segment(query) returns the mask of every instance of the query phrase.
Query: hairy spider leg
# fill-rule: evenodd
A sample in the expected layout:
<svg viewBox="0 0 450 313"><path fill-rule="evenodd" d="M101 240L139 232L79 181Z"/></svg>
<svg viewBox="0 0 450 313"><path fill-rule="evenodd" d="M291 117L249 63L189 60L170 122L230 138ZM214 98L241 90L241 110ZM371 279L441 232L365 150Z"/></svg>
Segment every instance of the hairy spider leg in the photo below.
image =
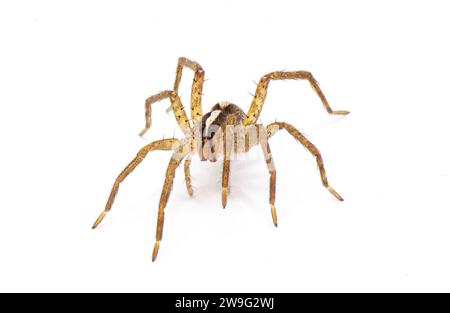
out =
<svg viewBox="0 0 450 313"><path fill-rule="evenodd" d="M225 210L227 203L227 199L229 191L229 184L230 164L230 160L228 159L224 159L223 163L222 182L222 205Z"/></svg>
<svg viewBox="0 0 450 313"><path fill-rule="evenodd" d="M193 197L193 190L191 182L191 176L190 172L191 158L189 155L185 160L184 165L184 170L186 187L188 192L189 196Z"/></svg>
<svg viewBox="0 0 450 313"><path fill-rule="evenodd" d="M171 103L171 107L173 111L178 124L185 135L189 134L191 130L191 126L190 124L184 108L178 95L176 91L166 90L154 95L153 95L146 99L145 104L145 117L146 121L145 128L138 135L142 136L150 129L151 125L151 116L152 112L151 105L162 100L169 98Z"/></svg>
<svg viewBox="0 0 450 313"><path fill-rule="evenodd" d="M229 185L230 165L231 161L230 160L233 150L236 151L237 139L237 134L235 131L236 129L233 124L236 121L232 118L227 118L226 124L221 130L224 136L223 141L223 152L222 150L224 160L223 160L222 183L222 206L225 210L227 204L227 200L229 192Z"/></svg>
<svg viewBox="0 0 450 313"><path fill-rule="evenodd" d="M324 107L329 114L340 115L345 115L349 113L349 111L340 110L336 111L332 110L324 94L320 88L318 83L310 72L304 71L295 71L287 72L281 71L277 71L266 74L262 77L257 85L253 100L243 125L248 125L255 124L259 117L263 107L266 97L269 84L270 80L274 80L303 79L308 80L314 90L317 94L321 100Z"/></svg>
<svg viewBox="0 0 450 313"><path fill-rule="evenodd" d="M183 68L186 67L194 71L194 78L192 83L191 92L190 107L191 113L191 117L194 123L194 124L202 119L202 93L205 73L201 65L194 61L188 59L184 57L179 57L176 72L176 76L174 84L174 91L178 94L179 85L182 77Z"/></svg>
<svg viewBox="0 0 450 313"><path fill-rule="evenodd" d="M127 165L123 171L119 174L114 183L104 210L97 219L94 224L92 228L95 229L101 222L109 211L110 211L118 191L120 185L124 180L142 161L147 155L150 151L159 150L174 150L181 142L177 139L165 139L161 140L155 141L145 146L139 151L134 159Z"/></svg>
<svg viewBox="0 0 450 313"><path fill-rule="evenodd" d="M261 136L260 141L260 145L263 151L265 159L268 169L270 177L270 186L269 201L271 208L271 213L274 224L276 228L278 226L277 215L275 205L276 181L276 172L275 165L271 151L270 146L268 142L267 133L263 132L264 136Z"/></svg>
<svg viewBox="0 0 450 313"><path fill-rule="evenodd" d="M329 185L323 161L321 154L317 148L302 134L296 128L289 124L284 122L275 122L265 127L269 138L273 136L278 130L284 129L292 136L297 140L315 157L320 173L323 186L336 198L341 201L345 200Z"/></svg>
<svg viewBox="0 0 450 313"><path fill-rule="evenodd" d="M152 257L152 261L154 262L158 254L159 249L162 238L164 222L164 210L166 206L172 189L175 172L187 152L183 155L179 155L179 152L175 152L170 161L166 171L165 181L163 187L161 194L159 205L157 221L156 237L156 241L153 250Z"/></svg>

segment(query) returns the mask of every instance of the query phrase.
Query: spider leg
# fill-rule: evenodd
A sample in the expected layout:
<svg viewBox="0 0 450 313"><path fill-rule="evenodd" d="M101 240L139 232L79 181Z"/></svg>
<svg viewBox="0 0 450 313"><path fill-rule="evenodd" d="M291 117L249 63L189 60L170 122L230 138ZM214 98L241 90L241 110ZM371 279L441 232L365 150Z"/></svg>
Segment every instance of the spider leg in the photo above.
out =
<svg viewBox="0 0 450 313"><path fill-rule="evenodd" d="M185 159L184 166L185 180L186 186L189 196L193 197L193 190L191 182L190 166L191 162L191 157L189 156Z"/></svg>
<svg viewBox="0 0 450 313"><path fill-rule="evenodd" d="M191 90L191 117L194 123L199 121L202 117L202 106L201 102L202 98L202 93L205 73L201 65L194 61L188 59L184 57L180 57L178 61L175 80L174 85L174 91L178 93L178 90L182 75L183 68L186 67L194 71L194 77Z"/></svg>
<svg viewBox="0 0 450 313"><path fill-rule="evenodd" d="M104 210L97 219L94 224L92 228L95 229L101 222L109 211L110 211L120 185L124 180L142 161L147 155L150 151L159 150L173 150L176 146L180 144L180 141L176 139L166 139L162 140L156 141L145 146L139 151L134 159L127 165L123 171L119 174L114 183Z"/></svg>
<svg viewBox="0 0 450 313"><path fill-rule="evenodd" d="M276 171L274 162L269 144L265 133L264 136L260 136L260 144L262 148L265 158L266 163L269 171L270 177L270 191L269 202L271 206L271 211L273 222L276 228L278 226L276 209L275 206L276 181Z"/></svg>
<svg viewBox="0 0 450 313"><path fill-rule="evenodd" d="M233 153L235 156L238 151L238 146L240 142L242 135L239 128L234 127L235 122L232 117L228 117L224 127L221 129L223 141L222 143L223 145L222 153L224 158L223 162L222 183L222 205L224 209L226 208L229 191L229 184L230 164L230 160Z"/></svg>
<svg viewBox="0 0 450 313"><path fill-rule="evenodd" d="M185 155L185 154L181 156L179 155L174 156L179 152L175 152L170 161L166 171L166 176L161 195L159 205L157 221L156 237L156 241L154 247L152 255L152 261L155 261L159 251L160 243L162 239L164 220L164 210L166 206L172 189L175 172Z"/></svg>
<svg viewBox="0 0 450 313"><path fill-rule="evenodd" d="M225 210L227 203L227 199L229 191L229 180L230 164L230 160L228 159L224 159L223 164L222 183L222 205Z"/></svg>
<svg viewBox="0 0 450 313"><path fill-rule="evenodd" d="M171 107L173 110L177 122L184 134L189 134L191 127L184 108L178 95L176 91L166 90L152 96L146 99L145 104L145 117L146 121L145 128L138 135L142 136L148 131L151 126L151 108L152 104L165 99L169 98L171 103Z"/></svg>
<svg viewBox="0 0 450 313"><path fill-rule="evenodd" d="M317 94L321 100L324 107L329 114L340 115L345 115L349 113L348 111L340 110L336 111L332 110L324 94L320 88L318 83L310 72L304 71L294 71L290 72L280 71L272 72L265 75L259 80L251 106L243 125L255 124L259 117L263 107L266 97L269 84L270 80L278 80L299 79L308 80L311 86Z"/></svg>
<svg viewBox="0 0 450 313"><path fill-rule="evenodd" d="M323 161L321 154L317 148L302 134L294 127L288 123L280 122L276 122L267 126L266 130L269 138L275 134L279 130L284 129L304 146L316 159L317 164L319 168L320 173L323 186L336 198L341 201L345 200L329 185Z"/></svg>

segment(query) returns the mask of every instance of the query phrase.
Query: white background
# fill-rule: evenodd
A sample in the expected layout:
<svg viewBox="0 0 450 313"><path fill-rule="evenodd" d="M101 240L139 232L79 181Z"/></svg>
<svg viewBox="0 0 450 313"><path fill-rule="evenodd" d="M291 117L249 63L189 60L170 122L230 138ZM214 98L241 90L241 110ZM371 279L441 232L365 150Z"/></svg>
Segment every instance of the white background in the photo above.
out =
<svg viewBox="0 0 450 313"><path fill-rule="evenodd" d="M449 120L449 6L444 1L78 1L3 1L0 6L0 291L152 291L441 291L450 289ZM184 56L200 61L206 72L204 111L219 100L230 100L248 110L257 79L273 70L309 70L315 75L334 109L347 109L353 113L343 118L328 115L306 81L272 82L261 122L288 121L300 129L322 152L331 185L346 199L338 203L322 186L313 156L282 131L271 142L278 173L277 203L279 227L273 228L268 201L268 173L259 148L247 160L232 164L230 199L225 211L220 206L221 163L192 162L195 196L189 199L179 170L167 209L164 237L157 262L151 262L159 197L170 152L154 152L124 182L111 212L95 232L89 228L103 208L115 177L147 141L179 134L173 116L166 114L167 103L157 104L153 113L154 124L145 140L137 136L144 124L144 99L154 93L172 87L177 57ZM181 88L182 100L188 105L192 75L186 70Z"/></svg>

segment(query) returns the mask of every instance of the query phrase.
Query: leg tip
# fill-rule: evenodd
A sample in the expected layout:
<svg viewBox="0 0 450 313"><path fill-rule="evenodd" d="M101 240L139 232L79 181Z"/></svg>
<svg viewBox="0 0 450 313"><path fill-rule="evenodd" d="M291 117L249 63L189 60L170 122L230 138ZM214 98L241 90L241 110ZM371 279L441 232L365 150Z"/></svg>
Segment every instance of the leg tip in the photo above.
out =
<svg viewBox="0 0 450 313"><path fill-rule="evenodd" d="M271 212L274 226L277 227L278 227L277 215L275 206L273 205L271 205Z"/></svg>
<svg viewBox="0 0 450 313"><path fill-rule="evenodd" d="M228 188L223 188L222 191L222 203L223 209L225 209L227 204Z"/></svg>
<svg viewBox="0 0 450 313"><path fill-rule="evenodd" d="M160 241L156 241L154 247L152 255L152 262L155 262L156 259L159 251Z"/></svg>
<svg viewBox="0 0 450 313"><path fill-rule="evenodd" d="M107 212L108 211L103 211L100 215L95 222L92 227L92 229L96 229L100 223L101 223L105 216Z"/></svg>
<svg viewBox="0 0 450 313"><path fill-rule="evenodd" d="M333 111L332 114L337 115L346 115L350 114L350 111L343 110L339 110L337 111Z"/></svg>
<svg viewBox="0 0 450 313"><path fill-rule="evenodd" d="M147 131L147 129L143 129L140 133L139 131L139 136L142 137L144 136Z"/></svg>
<svg viewBox="0 0 450 313"><path fill-rule="evenodd" d="M330 193L338 200L340 201L344 201L344 199L332 188L328 186L327 188Z"/></svg>

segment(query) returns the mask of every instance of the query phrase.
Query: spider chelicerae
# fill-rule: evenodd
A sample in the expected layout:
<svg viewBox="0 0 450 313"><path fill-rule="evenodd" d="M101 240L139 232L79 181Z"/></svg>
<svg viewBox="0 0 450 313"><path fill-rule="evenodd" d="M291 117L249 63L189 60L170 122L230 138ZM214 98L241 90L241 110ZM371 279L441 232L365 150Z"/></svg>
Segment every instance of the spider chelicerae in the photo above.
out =
<svg viewBox="0 0 450 313"><path fill-rule="evenodd" d="M159 150L173 151L167 168L159 204L157 220L156 239L152 256L152 262L157 257L163 232L164 216L164 211L170 195L176 170L184 159L185 182L189 196L193 195L190 171L191 157L197 153L202 161L209 161L216 162L219 158L223 163L222 186L222 204L225 209L229 189L229 183L230 163L235 155L248 152L251 148L258 145L262 147L270 177L270 185L269 200L273 222L277 226L277 216L275 206L276 171L268 140L279 130L284 129L307 149L316 159L319 169L323 186L336 198L340 201L344 200L328 183L322 157L319 151L306 137L290 124L283 122L275 122L267 126L257 123L264 104L270 80L294 80L299 79L308 80L311 86L321 100L324 107L329 114L340 115L347 115L349 111L337 110L332 110L313 75L306 71L278 71L265 74L258 82L251 106L247 114L236 105L228 102L221 102L214 105L208 113L202 114L202 93L205 73L203 69L197 62L181 57L178 61L174 86L173 90L163 91L148 98L145 103L145 128L139 133L142 137L151 126L151 109L153 104L164 99L169 99L171 103L171 109L185 137L181 140L173 138L154 141L140 149L136 156L116 178L104 210L94 223L93 228L97 227L111 208L121 182L140 164L150 151ZM190 103L190 111L191 119L189 119L178 94L179 86L184 68L188 68L194 71Z"/></svg>

